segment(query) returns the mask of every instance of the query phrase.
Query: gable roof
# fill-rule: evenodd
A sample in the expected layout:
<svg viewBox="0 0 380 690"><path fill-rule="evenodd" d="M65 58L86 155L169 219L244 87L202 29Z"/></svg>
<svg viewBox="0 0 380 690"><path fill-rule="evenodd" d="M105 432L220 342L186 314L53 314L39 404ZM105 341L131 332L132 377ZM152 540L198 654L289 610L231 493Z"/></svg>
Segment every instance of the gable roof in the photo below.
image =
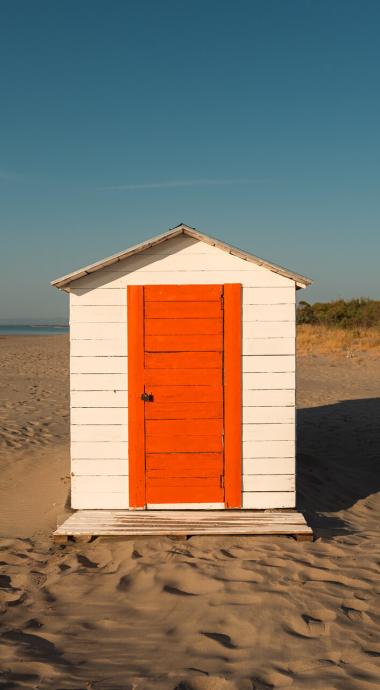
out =
<svg viewBox="0 0 380 690"><path fill-rule="evenodd" d="M111 256L66 275L51 281L51 285L60 289L66 290L72 282L84 276L95 272L105 267L119 262L172 238L182 235L188 236L196 240L207 243L242 259L253 263L292 280L296 283L296 288L304 288L311 284L312 280L304 276L292 272L282 267L264 260L252 254L232 246L215 238L203 234L194 229L182 223L177 226L160 235L156 236L119 253L115 254Z"/></svg>

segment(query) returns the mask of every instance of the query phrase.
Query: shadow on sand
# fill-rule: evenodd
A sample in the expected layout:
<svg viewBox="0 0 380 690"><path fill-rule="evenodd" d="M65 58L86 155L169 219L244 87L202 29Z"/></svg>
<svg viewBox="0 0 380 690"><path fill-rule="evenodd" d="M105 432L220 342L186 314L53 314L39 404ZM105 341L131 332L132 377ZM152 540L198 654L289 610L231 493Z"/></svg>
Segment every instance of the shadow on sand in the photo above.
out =
<svg viewBox="0 0 380 690"><path fill-rule="evenodd" d="M369 399L348 400L325 406L298 409L297 421L298 443L297 470L297 488L298 506L306 515L311 524L316 528L321 527L331 534L352 531L351 527L340 516L321 516L320 513L334 513L350 508L358 501L380 490L380 474L378 470L378 460L380 448L380 397Z"/></svg>

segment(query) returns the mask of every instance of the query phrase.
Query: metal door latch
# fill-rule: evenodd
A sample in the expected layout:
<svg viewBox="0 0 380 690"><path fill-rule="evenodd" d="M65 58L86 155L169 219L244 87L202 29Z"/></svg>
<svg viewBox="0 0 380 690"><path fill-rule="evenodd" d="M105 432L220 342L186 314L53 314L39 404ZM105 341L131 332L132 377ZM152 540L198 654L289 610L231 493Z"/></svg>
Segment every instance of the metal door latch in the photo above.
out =
<svg viewBox="0 0 380 690"><path fill-rule="evenodd" d="M143 400L145 402L152 402L153 400L153 394L144 392L144 393L141 394L141 400Z"/></svg>

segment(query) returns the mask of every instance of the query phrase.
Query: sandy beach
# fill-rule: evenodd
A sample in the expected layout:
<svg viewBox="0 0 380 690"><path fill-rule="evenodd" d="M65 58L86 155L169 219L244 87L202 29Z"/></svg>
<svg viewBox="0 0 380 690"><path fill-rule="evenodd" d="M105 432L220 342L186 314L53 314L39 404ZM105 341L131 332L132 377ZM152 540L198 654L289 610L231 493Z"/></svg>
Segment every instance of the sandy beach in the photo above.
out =
<svg viewBox="0 0 380 690"><path fill-rule="evenodd" d="M0 516L0 689L35 688L62 690L143 690L266 690L270 688L291 688L295 690L374 690L380 686L380 619L379 538L380 358L374 352L351 356L301 356L298 362L298 508L304 512L315 531L314 543L298 543L289 538L194 537L186 541L166 538L112 539L100 538L90 543L53 546L50 533L68 512L69 466L68 336L50 336L3 336L0 340L1 395L0 444L1 451Z"/></svg>

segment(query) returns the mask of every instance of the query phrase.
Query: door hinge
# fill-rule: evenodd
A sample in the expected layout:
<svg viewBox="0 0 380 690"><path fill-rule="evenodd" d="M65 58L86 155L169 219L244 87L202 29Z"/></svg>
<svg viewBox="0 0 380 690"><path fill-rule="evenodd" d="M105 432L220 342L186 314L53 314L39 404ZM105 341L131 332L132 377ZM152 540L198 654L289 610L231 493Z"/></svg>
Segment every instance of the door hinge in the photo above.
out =
<svg viewBox="0 0 380 690"><path fill-rule="evenodd" d="M224 475L220 475L220 488L224 488Z"/></svg>

